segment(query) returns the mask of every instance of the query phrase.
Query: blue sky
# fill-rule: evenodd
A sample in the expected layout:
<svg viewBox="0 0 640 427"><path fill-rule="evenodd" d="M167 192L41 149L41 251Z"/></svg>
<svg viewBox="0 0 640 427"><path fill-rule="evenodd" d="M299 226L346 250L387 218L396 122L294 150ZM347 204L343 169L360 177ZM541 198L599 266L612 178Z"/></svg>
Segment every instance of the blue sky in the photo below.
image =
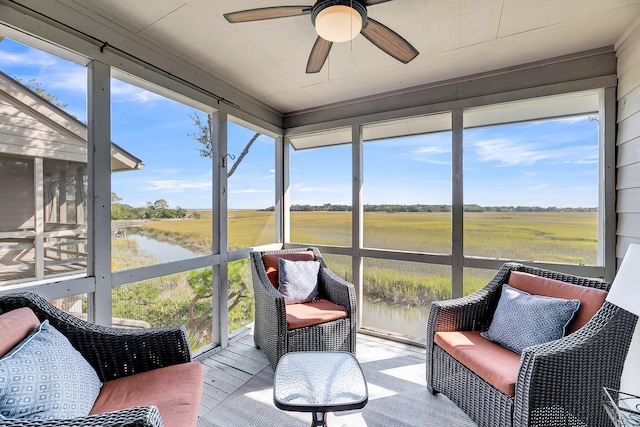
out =
<svg viewBox="0 0 640 427"><path fill-rule="evenodd" d="M464 162L465 204L573 207L596 207L598 202L598 124L587 117L581 117L465 130L464 136ZM211 203L211 160L200 156L197 150L201 145L188 135L197 131L189 115L198 112L192 108L124 82L112 80L112 140L144 162L145 168L140 171L114 173L112 177L112 190L128 204L138 206L164 198L172 207L209 209ZM369 204L395 203L451 204L451 133L443 133L365 143L364 152L364 203ZM4 38L0 43L0 66L4 73L27 81L34 78L67 105L66 111L84 121L86 116L86 71L83 67ZM351 204L351 148L346 146L291 152L291 204ZM274 139L261 135L229 181L229 208L267 208L274 204ZM237 157L255 132L230 123L229 128L229 151Z"/></svg>

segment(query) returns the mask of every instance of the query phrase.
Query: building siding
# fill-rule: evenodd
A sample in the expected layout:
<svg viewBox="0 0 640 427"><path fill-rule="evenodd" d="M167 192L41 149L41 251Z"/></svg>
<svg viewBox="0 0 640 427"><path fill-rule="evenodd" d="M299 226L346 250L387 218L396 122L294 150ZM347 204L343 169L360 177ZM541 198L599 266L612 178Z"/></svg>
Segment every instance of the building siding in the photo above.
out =
<svg viewBox="0 0 640 427"><path fill-rule="evenodd" d="M617 236L616 252L618 265L623 258L630 243L640 243L640 25L635 25L616 46L617 60L618 89L617 93L618 101L617 127L616 188ZM640 375L640 328L636 328L626 361L621 381L620 390L640 396L640 384L637 380Z"/></svg>
<svg viewBox="0 0 640 427"><path fill-rule="evenodd" d="M86 162L86 145L85 141L75 136L70 132L53 125L45 117L39 117L37 113L27 107L20 105L19 101L8 98L0 92L0 152L31 157L43 157L82 162Z"/></svg>
<svg viewBox="0 0 640 427"><path fill-rule="evenodd" d="M34 182L33 161L29 159L15 159L0 155L0 231L10 231L34 228L34 220L33 216L34 206L33 190Z"/></svg>
<svg viewBox="0 0 640 427"><path fill-rule="evenodd" d="M630 243L640 243L640 26L636 25L620 43L617 47L618 103L617 122L617 159L616 196L617 204L616 209L618 217L616 255L620 263Z"/></svg>

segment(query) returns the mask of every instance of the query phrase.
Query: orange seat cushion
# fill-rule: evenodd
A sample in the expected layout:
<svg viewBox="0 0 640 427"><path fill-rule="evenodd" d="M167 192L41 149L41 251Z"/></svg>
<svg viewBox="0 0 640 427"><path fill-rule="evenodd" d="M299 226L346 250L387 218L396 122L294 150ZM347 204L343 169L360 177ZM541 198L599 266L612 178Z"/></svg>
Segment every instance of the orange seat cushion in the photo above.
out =
<svg viewBox="0 0 640 427"><path fill-rule="evenodd" d="M263 264L264 264L267 276L273 286L277 289L278 287L278 259L282 258L291 261L311 261L315 259L313 251L306 251L304 252L298 252L282 254L266 254L262 256Z"/></svg>
<svg viewBox="0 0 640 427"><path fill-rule="evenodd" d="M520 355L482 337L479 331L465 331L461 332L435 332L434 342L441 348L481 378L501 392L509 396L515 396L515 389L520 363Z"/></svg>
<svg viewBox="0 0 640 427"><path fill-rule="evenodd" d="M347 317L347 310L343 307L329 301L320 299L316 301L308 303L290 304L285 306L287 323L287 329L291 330L322 323Z"/></svg>
<svg viewBox="0 0 640 427"><path fill-rule="evenodd" d="M34 329L38 327L41 323L33 311L27 307L23 307L2 314L0 317L0 337L3 337L0 341L0 357L7 353L27 337Z"/></svg>
<svg viewBox="0 0 640 427"><path fill-rule="evenodd" d="M198 362L190 362L156 369L110 381L104 383L90 415L120 410L137 406L153 405L157 407L165 427L175 427L196 426L200 409L204 379L203 366Z"/></svg>
<svg viewBox="0 0 640 427"><path fill-rule="evenodd" d="M574 332L586 324L600 308L604 302L607 295L607 291L573 284L518 271L511 271L508 284L513 287L533 295L537 295L568 299L576 299L580 300L580 306L567 328L567 334Z"/></svg>

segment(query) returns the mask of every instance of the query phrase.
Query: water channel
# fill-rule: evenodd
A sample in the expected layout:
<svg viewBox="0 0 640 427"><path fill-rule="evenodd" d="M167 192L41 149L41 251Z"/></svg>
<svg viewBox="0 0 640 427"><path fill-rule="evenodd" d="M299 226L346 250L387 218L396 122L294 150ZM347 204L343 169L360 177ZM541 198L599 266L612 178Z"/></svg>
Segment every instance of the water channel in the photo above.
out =
<svg viewBox="0 0 640 427"><path fill-rule="evenodd" d="M369 299L365 298L363 306L363 327L392 332L423 342L426 334L426 324L429 308L407 307ZM160 241L144 236L135 233L136 228L129 228L127 232L127 239L136 241L140 250L162 262L192 258L198 255L180 246Z"/></svg>

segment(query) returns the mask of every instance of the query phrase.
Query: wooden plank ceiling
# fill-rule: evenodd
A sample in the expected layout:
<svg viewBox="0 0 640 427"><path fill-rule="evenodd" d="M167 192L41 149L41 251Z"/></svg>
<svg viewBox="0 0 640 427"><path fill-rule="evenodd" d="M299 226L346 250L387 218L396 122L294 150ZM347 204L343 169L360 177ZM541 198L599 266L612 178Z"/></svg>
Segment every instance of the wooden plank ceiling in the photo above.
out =
<svg viewBox="0 0 640 427"><path fill-rule="evenodd" d="M313 0L240 0L231 1L191 0L154 0L152 8L147 1L113 0L66 0L72 6L92 13L99 19L105 19L136 35L197 66L258 99L282 113L290 113L348 100L479 73L615 44L640 15L640 0L543 0L533 1L511 0L394 0L368 7L369 16L396 31L411 43L421 54L406 66L385 54L360 35L351 42L335 44L323 69L318 74L305 74L305 68L316 34L308 15L230 25L223 17L224 13L246 9L270 6L313 4Z"/></svg>

